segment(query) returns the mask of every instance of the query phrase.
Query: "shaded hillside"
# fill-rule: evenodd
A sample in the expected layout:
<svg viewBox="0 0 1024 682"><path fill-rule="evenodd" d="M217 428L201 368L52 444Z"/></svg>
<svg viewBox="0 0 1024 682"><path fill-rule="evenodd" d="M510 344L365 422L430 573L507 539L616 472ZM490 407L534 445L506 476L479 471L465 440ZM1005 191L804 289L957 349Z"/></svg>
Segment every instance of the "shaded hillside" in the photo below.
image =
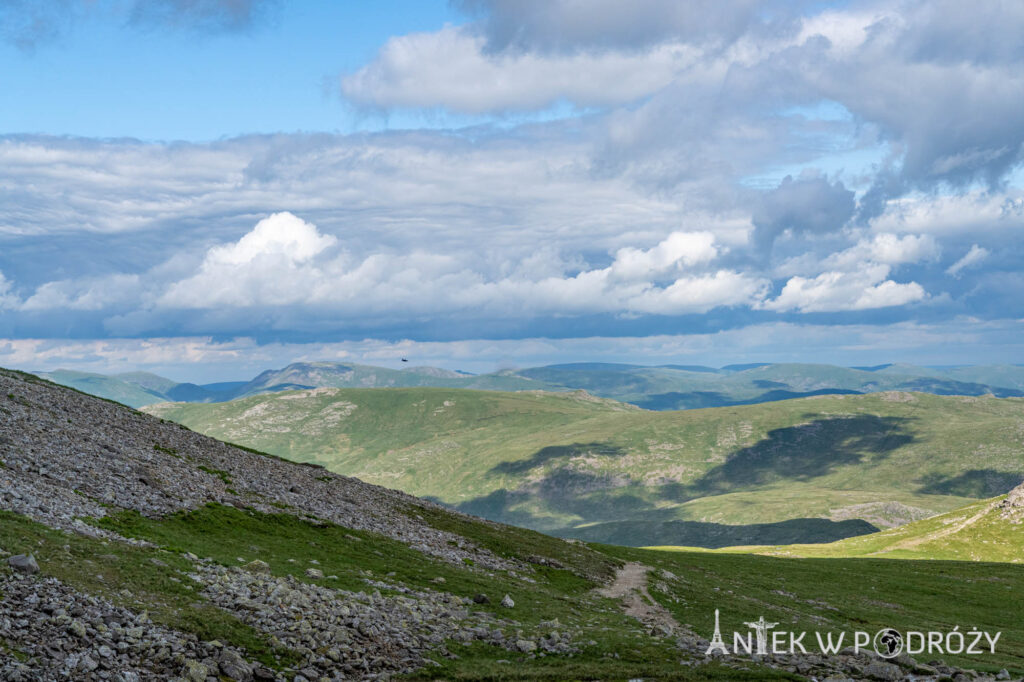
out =
<svg viewBox="0 0 1024 682"><path fill-rule="evenodd" d="M151 412L220 438L256 447L298 461L316 462L338 472L432 498L476 515L569 536L634 544L726 544L764 533L780 542L825 542L911 521L1004 492L1024 480L1024 400L895 393L818 397L761 405L674 412L651 412L584 394L471 392L446 389L318 389L259 396L214 405L152 405Z"/></svg>

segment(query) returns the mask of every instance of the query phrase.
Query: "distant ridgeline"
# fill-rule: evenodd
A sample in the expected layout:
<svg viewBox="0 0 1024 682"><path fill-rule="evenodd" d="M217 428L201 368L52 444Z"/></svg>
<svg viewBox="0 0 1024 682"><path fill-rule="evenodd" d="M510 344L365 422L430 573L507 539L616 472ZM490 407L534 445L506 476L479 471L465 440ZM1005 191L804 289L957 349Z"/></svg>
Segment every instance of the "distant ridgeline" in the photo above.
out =
<svg viewBox="0 0 1024 682"><path fill-rule="evenodd" d="M868 393L896 390L948 395L1024 397L1024 365L946 367L940 368L895 364L848 368L828 365L756 363L726 366L720 369L691 365L666 365L654 367L623 364L581 363L502 371L479 375L428 367L412 367L401 370L354 364L313 362L292 364L280 370L267 370L248 382L230 382L200 385L181 383L143 372L113 375L94 374L64 370L36 373L54 382L135 407L164 402L221 402L263 393L321 387L360 388L440 387L500 391L541 390L553 391L584 390L595 395L629 403L651 410L677 410L762 403L816 395Z"/></svg>

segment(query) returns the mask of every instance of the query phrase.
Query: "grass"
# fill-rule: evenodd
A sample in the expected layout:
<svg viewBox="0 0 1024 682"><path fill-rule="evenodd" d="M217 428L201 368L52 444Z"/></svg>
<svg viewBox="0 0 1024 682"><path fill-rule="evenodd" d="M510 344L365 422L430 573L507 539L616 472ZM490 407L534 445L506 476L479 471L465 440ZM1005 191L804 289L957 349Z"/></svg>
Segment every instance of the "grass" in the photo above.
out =
<svg viewBox="0 0 1024 682"><path fill-rule="evenodd" d="M181 555L187 551L233 567L257 558L268 563L273 574L353 590L371 590L367 578L420 589L438 589L461 596L490 595L491 604L472 606L502 619L513 618L527 639L545 633L554 621L576 633L577 654L533 658L491 646L450 644L458 659L438 657L439 667L424 668L411 679L516 680L627 679L765 679L769 673L738 657L710 666L684 666L671 640L653 638L637 622L625 616L615 601L596 596L586 575L603 575L623 561L639 561L653 567L649 587L652 596L697 634L710 635L715 608L721 609L723 629L745 631L741 622L763 615L793 630L874 631L883 627L948 630L977 628L1003 633L995 656L947 656L948 663L986 670L1024 672L1024 632L1016 615L1024 611L1024 567L1008 564L862 559L804 559L704 552L670 552L598 545L575 545L525 530L479 522L443 511L415 510L426 521L507 556L527 557L536 552L566 564L567 570L536 565L532 583L507 573L436 560L387 537L283 514L267 514L218 504L153 520L126 510L93 522L98 526L159 545L153 550L57 532L11 513L0 514L0 545L11 551L35 553L43 570L84 591L102 594L139 610L147 608L154 620L209 638L241 645L265 661L279 666L290 660L287 652L270 648L265 638L225 612L202 602L195 585L183 575L190 565ZM311 565L338 579L310 580L304 572ZM496 603L507 592L517 603L511 611Z"/></svg>
<svg viewBox="0 0 1024 682"><path fill-rule="evenodd" d="M460 680L472 682L564 682L576 680L622 680L649 679L662 681L679 680L798 680L803 678L784 672L751 665L745 661L732 664L717 662L697 667L688 667L662 649L632 642L628 649L618 652L593 650L573 659L562 657L550 657L524 660L505 651L482 645L463 645L452 643L447 647L460 658L456 659L437 657L437 667L431 666L401 678L408 680Z"/></svg>
<svg viewBox="0 0 1024 682"><path fill-rule="evenodd" d="M582 543L572 543L530 530L493 523L482 523L478 520L437 508L408 507L406 513L419 519L438 529L458 535L500 556L536 563L535 557L544 557L555 560L580 575L603 583L612 577L619 563L605 555L591 549Z"/></svg>
<svg viewBox="0 0 1024 682"><path fill-rule="evenodd" d="M856 520L881 528L956 509L975 500L1001 494L1024 478L1019 452L1024 399L936 396L924 394L827 396L755 405L672 412L642 411L573 394L504 393L436 388L404 389L344 389L318 394L289 392L256 396L227 403L161 406L150 410L201 432L299 462L319 463L336 472L434 499L472 514L554 534L639 545L696 543L732 532L720 526L785 523L797 519ZM850 528L811 523L792 536L793 525L777 528L776 542L826 542L848 536ZM733 533L740 537L762 529L748 528ZM715 525L680 527L679 522Z"/></svg>
<svg viewBox="0 0 1024 682"><path fill-rule="evenodd" d="M742 621L754 620L760 615L783 624L788 631L865 631L873 633L884 627L924 631L980 628L991 633L1002 631L996 655L939 657L952 664L995 672L1005 668L1018 674L1024 671L1024 628L1017 614L1024 612L1024 569L1014 565L976 562L898 561L879 559L797 559L721 553L669 552L605 546L600 550L624 560L640 561L655 568L669 571L674 577L659 576L652 581L650 593L683 623L690 624L707 637L713 629L714 609L720 609L723 632L748 632Z"/></svg>
<svg viewBox="0 0 1024 682"><path fill-rule="evenodd" d="M153 621L193 634L205 640L216 639L243 647L256 659L273 668L280 668L298 661L297 655L289 650L273 646L265 635L243 623L228 612L208 604L198 593L202 587L187 576L191 564L178 553L130 546L124 543L107 541L52 529L10 512L0 511L0 545L12 553L33 553L43 573L57 578L80 591L105 597L113 602L138 611L147 610Z"/></svg>
<svg viewBox="0 0 1024 682"><path fill-rule="evenodd" d="M289 514L268 514L210 503L196 510L178 513L159 519L150 519L135 512L125 511L95 521L96 525L129 537L147 540L174 553L189 551L201 557L208 557L223 565L238 566L256 559L266 562L275 576L290 575L301 581L356 591L368 591L367 578L420 589L438 589L437 578L444 578L443 590L464 597L487 594L492 603L478 607L500 616L508 615L497 602L507 593L518 603L531 606L525 622L539 622L563 615L565 596L585 593L597 584L570 571L539 567L539 582L533 585L498 572L494 573L455 565L430 557L399 542L375 533L347 528L330 523L309 521ZM335 579L322 581L307 578L304 570L314 566ZM601 561L611 561L607 557L594 553ZM549 542L566 544L559 540L548 538ZM552 600L538 595L556 595Z"/></svg>

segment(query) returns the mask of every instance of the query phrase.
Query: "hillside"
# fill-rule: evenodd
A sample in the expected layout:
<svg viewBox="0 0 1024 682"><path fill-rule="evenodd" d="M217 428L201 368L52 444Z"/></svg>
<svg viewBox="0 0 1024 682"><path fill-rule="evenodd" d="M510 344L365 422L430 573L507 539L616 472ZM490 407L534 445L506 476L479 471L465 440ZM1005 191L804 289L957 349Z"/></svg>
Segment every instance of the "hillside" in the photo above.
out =
<svg viewBox="0 0 1024 682"><path fill-rule="evenodd" d="M1024 672L1024 628L1005 615L1024 609L1024 577L1018 567L1004 564L843 560L829 561L665 552L572 543L451 512L425 501L325 471L226 445L180 426L25 375L0 370L0 552L7 560L0 574L0 680L253 680L374 679L403 672L415 679L511 680L646 679L811 679L915 675L956 677L967 668ZM932 656L928 664L907 655L885 663L866 652L753 659L740 655L718 660L704 656L716 608L722 611L722 629L740 629L754 611L789 624L794 631L930 627L947 631L964 622L1002 634L995 654ZM620 409L580 398L576 410Z"/></svg>
<svg viewBox="0 0 1024 682"><path fill-rule="evenodd" d="M993 561L1015 563L1024 563L1024 483L1007 495L981 501L953 511L882 532L821 545L796 545L768 548L754 548L755 552L777 556L822 557L880 557L910 559L935 559L969 561Z"/></svg>
<svg viewBox="0 0 1024 682"><path fill-rule="evenodd" d="M300 461L317 463L337 472L432 498L474 514L561 535L618 544L723 546L756 543L826 542L906 523L1008 491L1024 479L1024 400L895 393L817 397L767 404L675 412L653 412L580 393L498 393L426 388L389 390L321 389L257 396L226 403L156 405L146 410L207 434Z"/></svg>

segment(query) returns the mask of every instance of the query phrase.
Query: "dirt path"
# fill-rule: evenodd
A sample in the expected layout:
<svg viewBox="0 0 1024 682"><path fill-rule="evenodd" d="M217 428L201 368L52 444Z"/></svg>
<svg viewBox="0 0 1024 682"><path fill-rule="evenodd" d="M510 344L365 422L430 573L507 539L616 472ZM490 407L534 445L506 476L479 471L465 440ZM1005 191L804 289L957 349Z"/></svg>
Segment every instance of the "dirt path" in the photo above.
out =
<svg viewBox="0 0 1024 682"><path fill-rule="evenodd" d="M994 507L998 505L998 501L988 504L981 510L972 516L957 523L953 523L946 527L936 531L917 538L910 539L899 542L885 549L884 552L890 552L897 549L907 549L954 534L979 521L992 511Z"/></svg>
<svg viewBox="0 0 1024 682"><path fill-rule="evenodd" d="M612 583L605 587L596 589L597 594L607 598L621 599L624 612L650 628L658 630L667 635L680 630L679 625L668 610L663 607L652 598L647 589L647 573L652 569L642 564L633 562L626 564L618 570Z"/></svg>

